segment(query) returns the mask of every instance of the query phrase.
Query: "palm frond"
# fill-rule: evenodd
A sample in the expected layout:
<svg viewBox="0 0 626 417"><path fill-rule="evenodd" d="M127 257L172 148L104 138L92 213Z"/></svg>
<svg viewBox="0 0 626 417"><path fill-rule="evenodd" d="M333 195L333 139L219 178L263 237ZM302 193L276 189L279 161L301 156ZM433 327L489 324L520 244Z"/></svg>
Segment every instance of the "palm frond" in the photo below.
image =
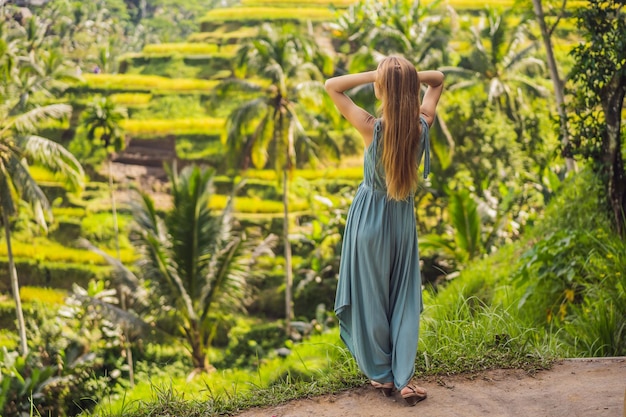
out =
<svg viewBox="0 0 626 417"><path fill-rule="evenodd" d="M426 235L421 235L419 239L419 248L420 252L425 254L430 252L434 252L439 253L448 258L453 259L457 258L456 250L452 239L447 238L443 235L435 234L428 234Z"/></svg>
<svg viewBox="0 0 626 417"><path fill-rule="evenodd" d="M267 111L268 107L265 97L259 97L243 104L231 113L227 120L226 125L227 134L226 137L226 144L230 150L237 150L239 141L248 125Z"/></svg>
<svg viewBox="0 0 626 417"><path fill-rule="evenodd" d="M539 97L548 97L550 93L549 89L537 83L536 81L529 77L520 75L516 75L509 78L512 80L524 86Z"/></svg>
<svg viewBox="0 0 626 417"><path fill-rule="evenodd" d="M129 289L132 297L143 305L147 305L148 301L149 295L145 289L141 284L139 278L118 259L101 250L86 239L80 239L78 242L79 247L82 247L102 256L105 261L114 268L114 274L112 275L115 280L121 283Z"/></svg>
<svg viewBox="0 0 626 417"><path fill-rule="evenodd" d="M226 245L219 248L212 254L212 258L208 268L206 269L207 274L204 278L205 284L201 290L201 298L203 309L201 316L202 318L208 315L212 303L216 298L217 293L223 294L226 286L230 287L231 297L235 293L240 293L245 285L245 281L237 280L237 285L233 282L227 282L237 277L230 273L236 256L240 249L243 240L242 236L231 237L228 241L220 241ZM237 300L237 304L241 307L242 297L232 297Z"/></svg>
<svg viewBox="0 0 626 417"><path fill-rule="evenodd" d="M162 222L158 216L152 199L147 194L140 194L140 199L131 202L133 216L139 227L135 228L131 236L133 243L138 249L142 256L140 266L147 277L161 283L160 291L171 301L180 303L179 307L187 317L196 318L192 300L177 270L177 265L172 255L170 236L161 224Z"/></svg>
<svg viewBox="0 0 626 417"><path fill-rule="evenodd" d="M34 160L52 171L61 175L68 182L73 190L84 188L85 174L81 165L74 155L61 145L48 139L38 136L30 135L28 136L22 136L18 138L18 142L26 154Z"/></svg>
<svg viewBox="0 0 626 417"><path fill-rule="evenodd" d="M187 166L181 171L179 176L170 177L172 183L177 183L172 187L173 207L166 215L165 222L169 233L171 244L171 255L177 267L177 271L191 299L196 299L203 284L200 276L202 271L210 261L211 254L216 244L216 236L219 232L219 220L212 212L209 205L212 188L212 179L215 171L208 169L201 169L196 166Z"/></svg>
<svg viewBox="0 0 626 417"><path fill-rule="evenodd" d="M477 205L468 192L458 192L451 195L449 206L450 220L455 229L455 240L458 248L464 250L470 258L478 254L481 249L481 221L477 209Z"/></svg>
<svg viewBox="0 0 626 417"><path fill-rule="evenodd" d="M146 335L151 334L155 331L155 327L154 327L132 312L124 310L112 304L94 297L87 295L83 292L75 290L70 297L72 297L84 304L98 306L103 313L114 323L118 324L121 328L125 329L126 335L132 338L137 337L140 335ZM159 332L162 335L167 335L167 333Z"/></svg>
<svg viewBox="0 0 626 417"><path fill-rule="evenodd" d="M275 130L275 122L269 110L259 122L254 132L246 145L245 154L250 156L250 158L254 167L261 169L265 167L269 158L269 143L273 141Z"/></svg>
<svg viewBox="0 0 626 417"><path fill-rule="evenodd" d="M245 93L258 92L262 91L263 87L256 83L252 81L243 79L235 78L228 78L220 82L216 87L214 91L218 99L222 99L232 93Z"/></svg>
<svg viewBox="0 0 626 417"><path fill-rule="evenodd" d="M66 104L53 104L47 106L37 107L31 110L21 114L8 120L0 132L0 137L6 131L10 129L14 129L18 132L22 133L35 130L36 127L39 122L50 119L59 119L70 114L72 110L72 107Z"/></svg>
<svg viewBox="0 0 626 417"><path fill-rule="evenodd" d="M15 188L21 198L29 204L32 208L36 223L47 231L46 213L51 217L52 215L48 199L35 180L31 176L25 160L21 159L16 155L12 155L6 162L6 168L10 174L10 181Z"/></svg>
<svg viewBox="0 0 626 417"><path fill-rule="evenodd" d="M477 85L478 81L476 80L469 80L471 81L467 81L457 82L447 87L447 90L452 91L459 90L472 87L476 85Z"/></svg>

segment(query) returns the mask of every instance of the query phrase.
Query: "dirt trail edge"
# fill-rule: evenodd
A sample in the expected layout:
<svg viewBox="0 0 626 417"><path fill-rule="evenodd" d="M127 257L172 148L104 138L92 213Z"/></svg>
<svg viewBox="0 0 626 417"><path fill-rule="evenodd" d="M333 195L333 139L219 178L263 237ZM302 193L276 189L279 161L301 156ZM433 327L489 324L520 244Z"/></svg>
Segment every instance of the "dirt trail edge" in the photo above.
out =
<svg viewBox="0 0 626 417"><path fill-rule="evenodd" d="M237 416L242 417L387 417L423 416L434 417L472 417L476 416L521 417L626 417L626 357L612 358L570 359L560 361L548 370L529 375L525 371L506 369L416 381L427 390L430 397L413 407L408 407L398 393L388 399L373 388L368 386L346 391L341 393L294 401L278 406L260 409L251 409Z"/></svg>

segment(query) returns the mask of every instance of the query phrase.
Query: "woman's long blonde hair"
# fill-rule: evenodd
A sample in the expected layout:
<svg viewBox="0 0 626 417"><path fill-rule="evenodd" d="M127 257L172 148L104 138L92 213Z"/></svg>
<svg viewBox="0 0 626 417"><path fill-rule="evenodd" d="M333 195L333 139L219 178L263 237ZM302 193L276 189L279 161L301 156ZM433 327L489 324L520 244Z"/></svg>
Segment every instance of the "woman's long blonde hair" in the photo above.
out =
<svg viewBox="0 0 626 417"><path fill-rule="evenodd" d="M396 56L390 56L381 61L378 67L376 81L379 92L381 103L379 111L382 117L383 137L382 162L385 172L388 198L395 200L405 200L416 187L418 179L418 150L421 133L420 112L420 82L415 66L404 58Z"/></svg>

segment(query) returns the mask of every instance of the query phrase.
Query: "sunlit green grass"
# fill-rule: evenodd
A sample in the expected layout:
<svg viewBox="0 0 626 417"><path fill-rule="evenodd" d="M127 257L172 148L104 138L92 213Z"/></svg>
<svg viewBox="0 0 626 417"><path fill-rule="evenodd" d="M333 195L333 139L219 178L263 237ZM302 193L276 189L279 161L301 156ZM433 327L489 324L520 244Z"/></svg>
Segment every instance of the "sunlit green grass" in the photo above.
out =
<svg viewBox="0 0 626 417"><path fill-rule="evenodd" d="M14 333L6 329L0 329L0 349L5 348L10 351L16 349L18 344L17 335Z"/></svg>
<svg viewBox="0 0 626 417"><path fill-rule="evenodd" d="M223 131L225 123L224 119L208 117L201 117L197 118L175 119L144 119L140 120L130 119L123 121L122 126L127 134L135 138L172 135L195 134L209 134L214 133L219 134Z"/></svg>
<svg viewBox="0 0 626 417"><path fill-rule="evenodd" d="M314 0L302 1L274 0L241 0L241 5L248 7L300 7L313 6L331 8L329 7L341 8L345 8L357 2L354 0Z"/></svg>
<svg viewBox="0 0 626 417"><path fill-rule="evenodd" d="M235 30L222 26L221 26L210 32L201 32L192 34L187 38L188 42L213 42L235 40L250 38L254 37L258 32L258 27L241 27Z"/></svg>
<svg viewBox="0 0 626 417"><path fill-rule="evenodd" d="M203 43L188 43L181 42L177 43L170 43L148 44L143 49L143 55L167 55L178 54L186 56L201 55L209 55L218 54L222 56L234 56L234 55L239 45L229 45L219 46L215 44Z"/></svg>
<svg viewBox="0 0 626 417"><path fill-rule="evenodd" d="M147 105L150 101L152 99L152 95L148 93L119 93L117 94L112 94L109 98L115 103L124 106L140 106Z"/></svg>
<svg viewBox="0 0 626 417"><path fill-rule="evenodd" d="M231 7L227 8L214 9L208 12L200 21L200 23L207 22L230 22L234 21L238 22L255 21L290 20L300 20L305 21L309 20L316 21L329 21L334 18L334 13L327 8L315 7Z"/></svg>
<svg viewBox="0 0 626 417"><path fill-rule="evenodd" d="M263 361L258 369L249 371L235 370L220 371L198 377L183 385L182 377L174 379L164 376L143 380L137 388L105 400L97 409L98 416L130 416L175 415L180 417L201 415L214 416L238 412L248 408L275 405L294 399L337 392L347 389L362 386L367 382L339 338L337 328L330 332L310 338L303 343L295 345L291 354L285 360L277 357ZM525 328L512 310L486 306L472 298L458 297L454 304L441 304L427 293L425 297L428 306L423 315L419 350L417 360L417 378L433 375L446 375L497 368L517 368L531 372L549 367L558 353L559 346L551 340L545 340L535 329ZM184 391L176 387L185 386Z"/></svg>
<svg viewBox="0 0 626 417"><path fill-rule="evenodd" d="M21 301L25 303L32 302L39 302L45 305L50 306L54 305L59 306L64 304L67 291L51 288L34 287L28 286L20 287L20 293Z"/></svg>
<svg viewBox="0 0 626 417"><path fill-rule="evenodd" d="M107 265L101 256L87 250L68 247L44 237L36 237L27 242L13 241L12 246L13 254L16 259L27 259L36 260L40 262L61 262L92 265ZM135 259L135 255L132 249L123 249L120 254L122 262L131 264ZM0 247L0 258L6 259L7 255L7 246L3 243ZM115 256L114 251L107 249L111 256Z"/></svg>
<svg viewBox="0 0 626 417"><path fill-rule="evenodd" d="M187 92L194 91L210 91L220 82L216 81L188 78L170 78L153 75L127 74L83 74L84 84L88 89L95 90L136 91L140 90L153 91Z"/></svg>

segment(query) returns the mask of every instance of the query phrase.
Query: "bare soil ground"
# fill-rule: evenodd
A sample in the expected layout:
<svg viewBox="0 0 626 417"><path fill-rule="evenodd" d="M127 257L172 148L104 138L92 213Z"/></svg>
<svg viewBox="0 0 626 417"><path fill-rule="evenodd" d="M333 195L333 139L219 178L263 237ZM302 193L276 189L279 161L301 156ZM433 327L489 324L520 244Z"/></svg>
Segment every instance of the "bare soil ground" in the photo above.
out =
<svg viewBox="0 0 626 417"><path fill-rule="evenodd" d="M626 417L626 357L614 358L572 359L559 361L551 369L530 375L524 371L505 369L415 381L427 390L429 398L413 407L408 407L397 392L394 397L386 398L372 387L367 386L335 394L290 402L276 407L247 410L238 417L348 417L376 417L385 416L404 417L408 416L453 417L495 416L502 417Z"/></svg>

